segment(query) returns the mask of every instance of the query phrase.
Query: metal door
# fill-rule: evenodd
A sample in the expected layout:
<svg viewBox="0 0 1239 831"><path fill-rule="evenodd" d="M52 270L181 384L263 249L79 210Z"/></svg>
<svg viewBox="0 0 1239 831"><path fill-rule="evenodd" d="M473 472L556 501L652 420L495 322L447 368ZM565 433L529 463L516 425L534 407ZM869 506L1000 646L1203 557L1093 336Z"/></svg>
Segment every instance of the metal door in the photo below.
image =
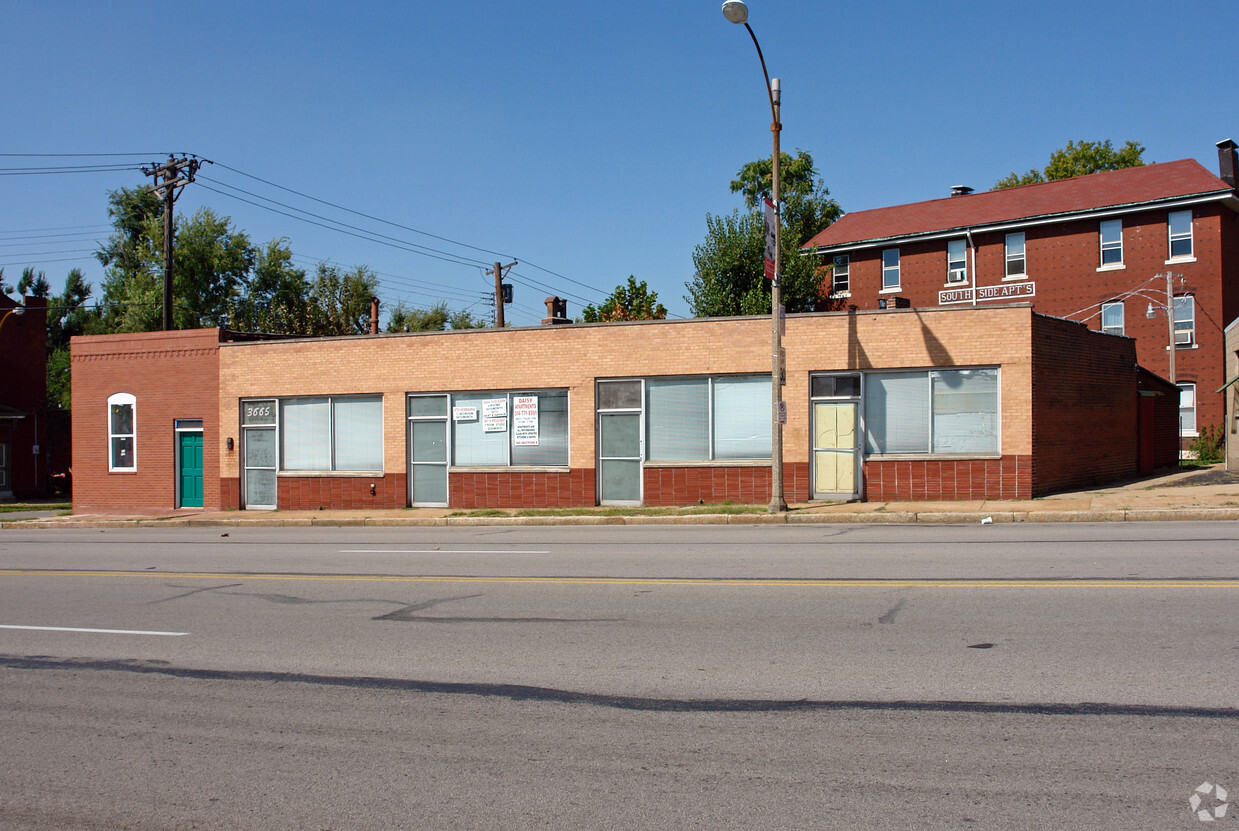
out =
<svg viewBox="0 0 1239 831"><path fill-rule="evenodd" d="M641 504L642 497L641 413L601 413L598 418L599 486L599 500L600 504L625 505Z"/></svg>

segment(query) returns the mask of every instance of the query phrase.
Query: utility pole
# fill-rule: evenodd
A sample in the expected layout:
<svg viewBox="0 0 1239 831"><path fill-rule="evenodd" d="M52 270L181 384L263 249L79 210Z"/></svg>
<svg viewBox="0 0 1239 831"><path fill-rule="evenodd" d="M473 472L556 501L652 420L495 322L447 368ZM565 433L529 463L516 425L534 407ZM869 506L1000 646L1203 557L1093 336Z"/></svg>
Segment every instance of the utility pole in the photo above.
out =
<svg viewBox="0 0 1239 831"><path fill-rule="evenodd" d="M163 252L164 256L162 328L166 331L173 329L173 253L174 236L173 209L176 196L185 185L192 182L201 163L198 159L182 157L177 159L170 155L168 161L161 165L142 168L144 175L152 176L155 180L152 190L163 201Z"/></svg>
<svg viewBox="0 0 1239 831"><path fill-rule="evenodd" d="M505 327L504 312L503 308L505 301L505 294L502 281L505 272L519 263L515 261L505 267L498 262L494 262L492 272L494 277L496 312L496 327L501 329Z"/></svg>

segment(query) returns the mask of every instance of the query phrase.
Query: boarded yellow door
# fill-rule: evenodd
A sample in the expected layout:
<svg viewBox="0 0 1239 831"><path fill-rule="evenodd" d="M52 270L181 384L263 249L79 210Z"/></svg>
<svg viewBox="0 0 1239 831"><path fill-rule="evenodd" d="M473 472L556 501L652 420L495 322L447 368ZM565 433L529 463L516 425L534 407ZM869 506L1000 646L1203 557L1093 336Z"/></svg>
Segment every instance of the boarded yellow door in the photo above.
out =
<svg viewBox="0 0 1239 831"><path fill-rule="evenodd" d="M816 402L814 406L814 497L857 495L857 459L856 402Z"/></svg>

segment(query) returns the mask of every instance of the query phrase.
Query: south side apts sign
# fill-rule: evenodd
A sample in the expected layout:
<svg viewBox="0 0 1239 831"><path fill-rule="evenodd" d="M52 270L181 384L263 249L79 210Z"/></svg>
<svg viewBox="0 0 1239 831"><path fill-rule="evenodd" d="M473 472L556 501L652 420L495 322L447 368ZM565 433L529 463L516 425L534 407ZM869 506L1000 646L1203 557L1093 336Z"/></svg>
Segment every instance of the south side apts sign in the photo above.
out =
<svg viewBox="0 0 1239 831"><path fill-rule="evenodd" d="M1014 300L1035 297L1035 282L1020 282L1006 285L984 286L976 288L965 288L939 291L939 305L943 305L1001 300Z"/></svg>

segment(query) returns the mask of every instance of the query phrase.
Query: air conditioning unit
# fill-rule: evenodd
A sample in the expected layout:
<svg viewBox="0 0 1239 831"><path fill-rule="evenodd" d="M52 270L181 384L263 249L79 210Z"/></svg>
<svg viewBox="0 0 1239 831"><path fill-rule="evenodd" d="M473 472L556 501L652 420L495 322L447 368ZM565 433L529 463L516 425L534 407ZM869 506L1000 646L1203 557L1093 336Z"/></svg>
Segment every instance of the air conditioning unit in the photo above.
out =
<svg viewBox="0 0 1239 831"><path fill-rule="evenodd" d="M1174 336L1175 345L1192 345L1193 341L1193 330L1176 330Z"/></svg>
<svg viewBox="0 0 1239 831"><path fill-rule="evenodd" d="M966 269L953 269L948 272L948 283L961 283L966 282Z"/></svg>

